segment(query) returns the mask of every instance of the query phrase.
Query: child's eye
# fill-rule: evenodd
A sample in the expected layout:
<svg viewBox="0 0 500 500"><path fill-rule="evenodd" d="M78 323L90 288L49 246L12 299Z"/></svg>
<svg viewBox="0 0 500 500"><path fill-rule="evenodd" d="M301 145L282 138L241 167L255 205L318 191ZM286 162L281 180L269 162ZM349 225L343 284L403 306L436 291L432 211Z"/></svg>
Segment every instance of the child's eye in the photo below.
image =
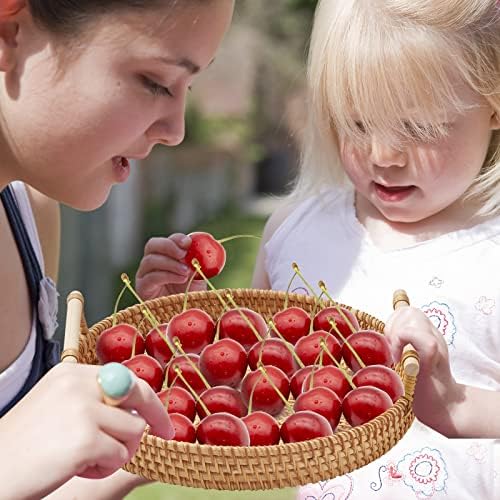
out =
<svg viewBox="0 0 500 500"><path fill-rule="evenodd" d="M141 76L144 85L153 95L158 96L165 96L174 97L170 90L168 88L156 83L147 77L145 76Z"/></svg>
<svg viewBox="0 0 500 500"><path fill-rule="evenodd" d="M361 121L356 121L355 124L356 128L362 133L366 133L366 129L364 125Z"/></svg>

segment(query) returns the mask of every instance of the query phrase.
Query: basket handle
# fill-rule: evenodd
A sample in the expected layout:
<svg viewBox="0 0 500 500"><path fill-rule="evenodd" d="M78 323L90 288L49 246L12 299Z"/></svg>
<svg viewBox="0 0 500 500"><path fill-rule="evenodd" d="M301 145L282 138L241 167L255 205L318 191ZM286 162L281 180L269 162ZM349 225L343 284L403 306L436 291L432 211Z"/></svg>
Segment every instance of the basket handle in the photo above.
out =
<svg viewBox="0 0 500 500"><path fill-rule="evenodd" d="M404 370L407 375L415 377L419 374L419 358L417 352L411 343L408 343L403 349L402 361ZM394 292L393 297L393 308L395 310L401 307L406 307L410 305L408 296L405 290L399 289Z"/></svg>
<svg viewBox="0 0 500 500"><path fill-rule="evenodd" d="M79 349L79 343L81 323L84 301L83 295L78 291L72 291L67 298L67 304L66 319L64 341L64 349L61 355L62 362L78 363Z"/></svg>

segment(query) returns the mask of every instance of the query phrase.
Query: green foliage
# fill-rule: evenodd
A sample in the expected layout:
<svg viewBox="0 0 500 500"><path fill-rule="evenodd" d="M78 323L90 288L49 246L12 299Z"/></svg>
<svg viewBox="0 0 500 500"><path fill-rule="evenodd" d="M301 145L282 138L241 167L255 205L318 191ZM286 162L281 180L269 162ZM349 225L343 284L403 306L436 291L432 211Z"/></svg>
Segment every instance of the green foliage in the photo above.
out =
<svg viewBox="0 0 500 500"><path fill-rule="evenodd" d="M318 0L288 0L288 5L290 9L295 10L307 10L311 12L312 13L315 9L318 2Z"/></svg>

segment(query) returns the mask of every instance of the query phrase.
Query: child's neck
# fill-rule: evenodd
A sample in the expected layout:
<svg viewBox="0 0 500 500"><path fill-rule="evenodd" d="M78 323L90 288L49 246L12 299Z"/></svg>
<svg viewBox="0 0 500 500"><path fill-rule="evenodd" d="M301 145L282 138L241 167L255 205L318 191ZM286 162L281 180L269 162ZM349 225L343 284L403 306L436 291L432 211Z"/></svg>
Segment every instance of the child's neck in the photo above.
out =
<svg viewBox="0 0 500 500"><path fill-rule="evenodd" d="M433 239L445 234L471 227L486 219L476 216L477 206L472 203L465 204L461 199L437 214L417 222L407 223L388 221L368 200L356 193L355 207L357 218L369 235L373 243L382 250L386 251L406 248L416 243Z"/></svg>

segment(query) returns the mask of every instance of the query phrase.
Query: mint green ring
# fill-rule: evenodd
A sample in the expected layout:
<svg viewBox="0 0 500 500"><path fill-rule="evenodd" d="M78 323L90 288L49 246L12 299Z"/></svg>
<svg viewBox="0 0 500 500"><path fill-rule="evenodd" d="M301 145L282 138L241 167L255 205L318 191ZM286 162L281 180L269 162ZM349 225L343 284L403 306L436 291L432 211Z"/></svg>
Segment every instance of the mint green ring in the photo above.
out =
<svg viewBox="0 0 500 500"><path fill-rule="evenodd" d="M98 378L98 382L108 403L116 402L118 405L129 393L133 384L133 379L132 372L125 366L116 362L111 362L102 366L99 371Z"/></svg>

